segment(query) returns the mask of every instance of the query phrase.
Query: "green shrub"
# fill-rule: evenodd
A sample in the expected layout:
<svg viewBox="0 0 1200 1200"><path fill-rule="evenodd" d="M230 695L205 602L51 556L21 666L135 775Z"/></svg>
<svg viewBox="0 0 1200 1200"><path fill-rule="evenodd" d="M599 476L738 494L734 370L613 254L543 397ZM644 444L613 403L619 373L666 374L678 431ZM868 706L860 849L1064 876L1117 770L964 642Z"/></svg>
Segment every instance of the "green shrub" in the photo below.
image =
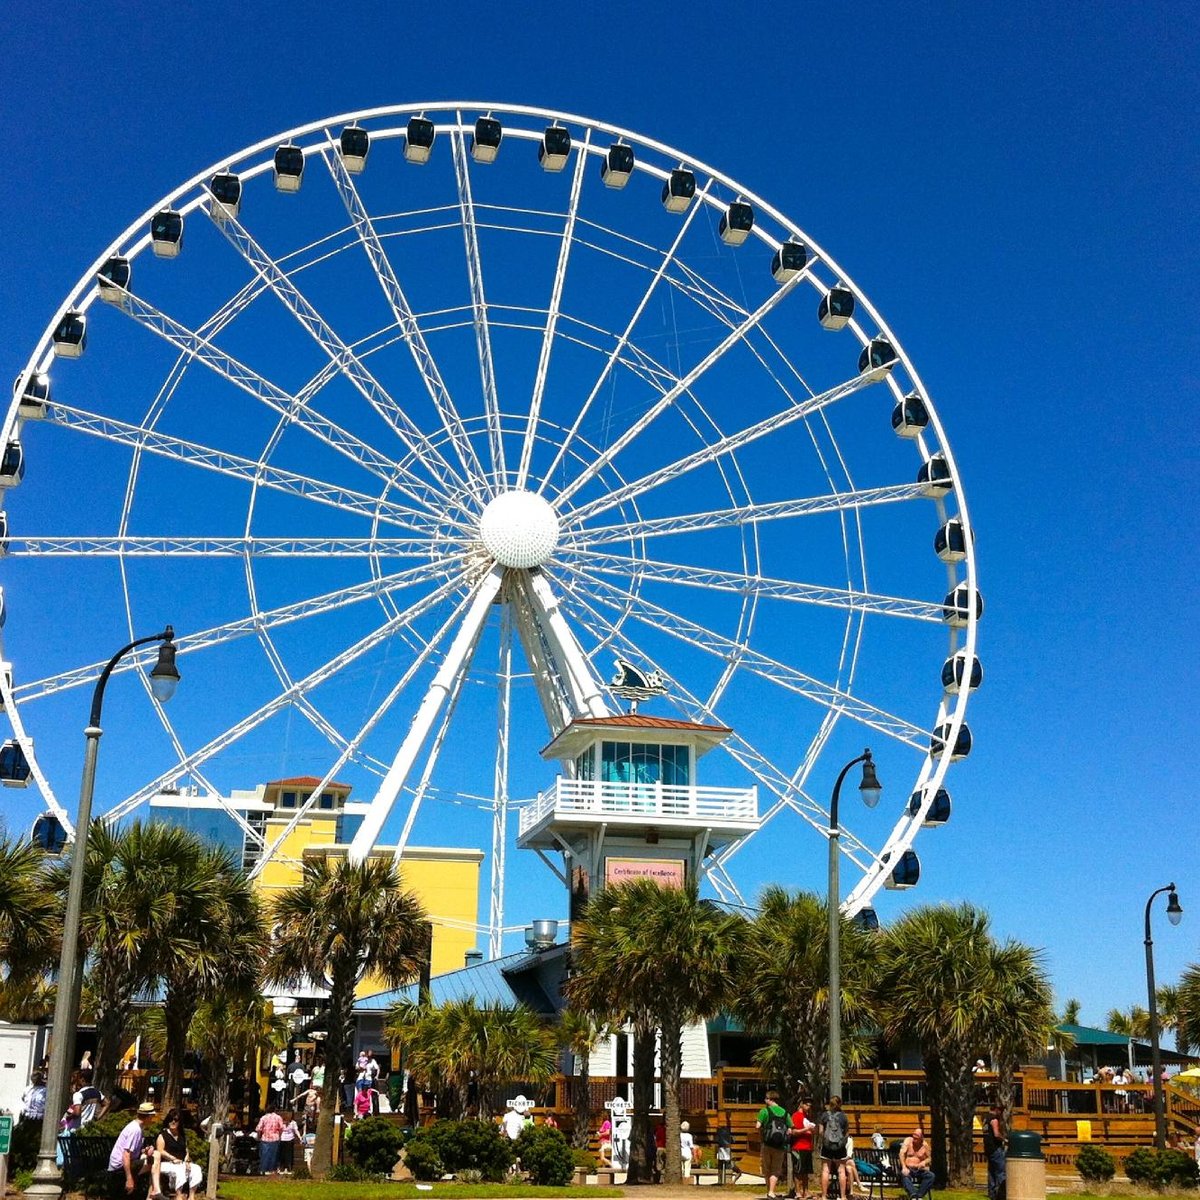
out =
<svg viewBox="0 0 1200 1200"><path fill-rule="evenodd" d="M458 1172L455 1176L455 1181L464 1184L478 1184L482 1182L482 1173L478 1170L474 1168L468 1168Z"/></svg>
<svg viewBox="0 0 1200 1200"><path fill-rule="evenodd" d="M1156 1188L1169 1187L1196 1187L1198 1174L1197 1164L1192 1156L1179 1150L1164 1150L1160 1151L1142 1146L1129 1155L1125 1162L1126 1173L1131 1182L1145 1184Z"/></svg>
<svg viewBox="0 0 1200 1200"><path fill-rule="evenodd" d="M302 1156L297 1159L291 1172L291 1176L292 1180L312 1180L311 1170Z"/></svg>
<svg viewBox="0 0 1200 1200"><path fill-rule="evenodd" d="M1106 1182L1114 1176L1116 1167L1114 1157L1101 1147L1093 1145L1084 1145L1080 1150L1075 1160L1075 1168L1083 1180L1091 1182Z"/></svg>
<svg viewBox="0 0 1200 1200"><path fill-rule="evenodd" d="M13 1128L10 1155L10 1167L13 1173L31 1171L35 1167L42 1133L42 1121L22 1120Z"/></svg>
<svg viewBox="0 0 1200 1200"><path fill-rule="evenodd" d="M343 1162L332 1166L326 1176L328 1180L336 1182L376 1182L377 1176L354 1163Z"/></svg>
<svg viewBox="0 0 1200 1200"><path fill-rule="evenodd" d="M11 1181L15 1189L18 1193L22 1193L26 1192L33 1182L33 1174L32 1170L23 1170L16 1173Z"/></svg>
<svg viewBox="0 0 1200 1200"><path fill-rule="evenodd" d="M1192 1155L1176 1149L1165 1149L1159 1153L1156 1168L1157 1183L1161 1186L1184 1187L1196 1187L1198 1177L1198 1164Z"/></svg>
<svg viewBox="0 0 1200 1200"><path fill-rule="evenodd" d="M527 1125L514 1144L521 1167L533 1184L543 1186L564 1186L572 1181L574 1169L574 1158L565 1137L559 1129L545 1125Z"/></svg>
<svg viewBox="0 0 1200 1200"><path fill-rule="evenodd" d="M1131 1182L1138 1183L1152 1184L1156 1182L1157 1154L1156 1150L1140 1146L1125 1159L1125 1168L1126 1174Z"/></svg>
<svg viewBox="0 0 1200 1200"><path fill-rule="evenodd" d="M437 1150L428 1138L421 1134L409 1140L404 1149L405 1164L416 1180L428 1182L438 1180L446 1171Z"/></svg>
<svg viewBox="0 0 1200 1200"><path fill-rule="evenodd" d="M421 1130L414 1140L427 1139L434 1149L442 1165L442 1173L456 1174L465 1169L478 1169L484 1180L491 1182L503 1181L514 1160L513 1143L501 1134L498 1126L476 1120L453 1121L439 1120Z"/></svg>
<svg viewBox="0 0 1200 1200"><path fill-rule="evenodd" d="M370 1174L379 1175L390 1175L398 1157L403 1138L398 1127L381 1117L374 1116L347 1125L344 1136L344 1144L350 1161Z"/></svg>
<svg viewBox="0 0 1200 1200"><path fill-rule="evenodd" d="M573 1161L576 1168L592 1173L597 1169L598 1165L596 1156L589 1149L574 1149L572 1152Z"/></svg>

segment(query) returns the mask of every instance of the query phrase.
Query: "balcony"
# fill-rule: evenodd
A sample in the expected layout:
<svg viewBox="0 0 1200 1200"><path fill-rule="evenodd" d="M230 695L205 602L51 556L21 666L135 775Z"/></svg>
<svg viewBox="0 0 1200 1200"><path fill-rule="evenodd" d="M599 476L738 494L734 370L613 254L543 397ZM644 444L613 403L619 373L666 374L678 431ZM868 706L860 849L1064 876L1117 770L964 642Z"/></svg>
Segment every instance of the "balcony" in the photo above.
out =
<svg viewBox="0 0 1200 1200"><path fill-rule="evenodd" d="M535 847L556 845L549 833L549 826L585 828L602 824L613 830L657 828L666 836L676 829L680 836L690 836L703 828L711 831L710 843L717 845L743 837L759 828L757 787L738 788L635 783L559 778L553 787L541 793L534 802L520 811L518 845Z"/></svg>

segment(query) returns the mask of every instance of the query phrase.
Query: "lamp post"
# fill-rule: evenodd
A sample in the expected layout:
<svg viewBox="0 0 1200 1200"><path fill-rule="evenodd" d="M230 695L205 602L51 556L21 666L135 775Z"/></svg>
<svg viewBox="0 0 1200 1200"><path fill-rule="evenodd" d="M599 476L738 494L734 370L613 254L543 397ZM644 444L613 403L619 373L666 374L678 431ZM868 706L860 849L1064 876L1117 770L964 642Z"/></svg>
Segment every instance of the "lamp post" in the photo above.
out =
<svg viewBox="0 0 1200 1200"><path fill-rule="evenodd" d="M1152 1065L1156 1147L1159 1151L1166 1149L1166 1139L1163 1086L1161 1076L1161 1064L1159 1038L1159 1028L1153 958L1153 945L1150 922L1152 905L1155 898L1164 893L1168 894L1167 915L1172 925L1179 925L1183 912L1176 890L1176 886L1173 882L1151 893L1145 908L1144 937Z"/></svg>
<svg viewBox="0 0 1200 1200"><path fill-rule="evenodd" d="M66 1108L70 1065L72 1060L81 989L83 960L78 946L88 834L101 729L100 722L105 686L118 661L137 647L160 641L157 660L150 674L150 686L155 699L164 703L172 697L180 677L175 662L174 630L169 624L162 633L132 641L112 657L100 674L93 695L89 723L85 730L85 751L76 828L65 911L45 1111L38 1159L33 1182L25 1195L54 1200L62 1194L62 1174L55 1161L59 1117Z"/></svg>
<svg viewBox="0 0 1200 1200"><path fill-rule="evenodd" d="M842 1086L840 988L840 912L839 853L840 828L838 818L840 791L846 775L856 764L863 763L860 793L867 807L873 808L878 802L882 789L876 775L870 748L846 764L837 777L832 796L829 818L828 912L829 970L829 1095L840 1095Z"/></svg>

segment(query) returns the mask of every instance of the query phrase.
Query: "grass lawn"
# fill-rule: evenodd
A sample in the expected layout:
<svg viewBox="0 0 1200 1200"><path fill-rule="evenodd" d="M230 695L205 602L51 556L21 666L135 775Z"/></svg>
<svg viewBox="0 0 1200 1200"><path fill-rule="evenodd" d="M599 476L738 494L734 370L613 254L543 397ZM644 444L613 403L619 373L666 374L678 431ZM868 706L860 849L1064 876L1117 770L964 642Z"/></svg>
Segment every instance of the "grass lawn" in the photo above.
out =
<svg viewBox="0 0 1200 1200"><path fill-rule="evenodd" d="M621 1197L624 1191L617 1188L583 1187L539 1187L528 1184L464 1184L442 1183L420 1187L411 1183L389 1183L325 1182L288 1179L269 1180L249 1178L222 1179L219 1189L220 1200L354 1200L505 1200L519 1198L555 1197L565 1199L578 1198Z"/></svg>

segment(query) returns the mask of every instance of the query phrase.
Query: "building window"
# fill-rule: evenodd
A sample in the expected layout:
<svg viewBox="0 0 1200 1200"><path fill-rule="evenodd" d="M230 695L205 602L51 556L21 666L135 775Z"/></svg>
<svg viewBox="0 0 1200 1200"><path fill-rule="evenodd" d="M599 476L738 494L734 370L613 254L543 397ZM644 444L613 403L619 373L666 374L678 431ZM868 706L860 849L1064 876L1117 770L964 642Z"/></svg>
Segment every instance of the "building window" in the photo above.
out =
<svg viewBox="0 0 1200 1200"><path fill-rule="evenodd" d="M334 807L334 795L330 792L324 792L320 794L319 807L323 810L332 810Z"/></svg>
<svg viewBox="0 0 1200 1200"><path fill-rule="evenodd" d="M295 808L297 803L297 793L288 791L281 793L280 799L280 806L284 808Z"/></svg>
<svg viewBox="0 0 1200 1200"><path fill-rule="evenodd" d="M595 779L594 750L590 748L575 760L576 772L576 778L580 780L591 780Z"/></svg>
<svg viewBox="0 0 1200 1200"><path fill-rule="evenodd" d="M686 745L665 745L604 741L601 746L601 779L606 782L652 784L661 783L677 786L688 786L690 782L690 751Z"/></svg>

